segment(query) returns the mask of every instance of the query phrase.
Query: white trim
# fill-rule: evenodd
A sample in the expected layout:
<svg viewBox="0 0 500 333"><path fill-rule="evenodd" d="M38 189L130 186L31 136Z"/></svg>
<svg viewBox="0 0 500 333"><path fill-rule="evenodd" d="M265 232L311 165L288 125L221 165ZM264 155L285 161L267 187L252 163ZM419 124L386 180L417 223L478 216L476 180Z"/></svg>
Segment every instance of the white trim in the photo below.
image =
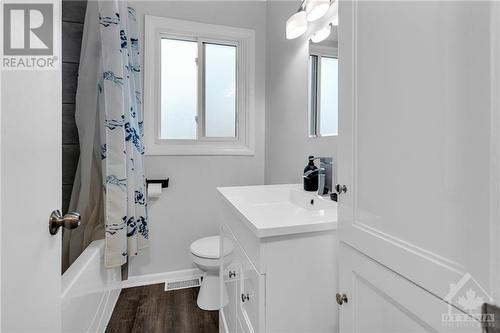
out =
<svg viewBox="0 0 500 333"><path fill-rule="evenodd" d="M146 155L242 155L253 156L255 152L255 116L254 106L255 84L255 34L254 30L159 17L146 15L145 20L144 77L144 92L145 136ZM238 125L236 140L221 139L179 140L159 140L160 121L159 117L160 103L160 70L160 61L159 40L163 35L176 36L184 39L189 38L195 38L199 40L217 40L233 43L237 46L237 113L236 117Z"/></svg>
<svg viewBox="0 0 500 333"><path fill-rule="evenodd" d="M129 277L129 279L122 282L122 288L127 288L154 284L165 283L167 280L172 279L181 280L186 279L186 280L200 277L204 274L202 271L196 268L192 268L194 269L189 269L150 274L134 276Z"/></svg>

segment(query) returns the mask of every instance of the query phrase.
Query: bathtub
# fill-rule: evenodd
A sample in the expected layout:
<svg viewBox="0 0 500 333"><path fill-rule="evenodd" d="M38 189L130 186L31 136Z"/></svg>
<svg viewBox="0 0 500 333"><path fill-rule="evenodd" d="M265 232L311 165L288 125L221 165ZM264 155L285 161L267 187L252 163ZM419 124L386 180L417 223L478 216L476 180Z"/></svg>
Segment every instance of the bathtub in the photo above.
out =
<svg viewBox="0 0 500 333"><path fill-rule="evenodd" d="M98 240L92 242L62 276L62 332L104 332L109 320L121 290L121 272L120 268L108 269L104 268L104 240Z"/></svg>

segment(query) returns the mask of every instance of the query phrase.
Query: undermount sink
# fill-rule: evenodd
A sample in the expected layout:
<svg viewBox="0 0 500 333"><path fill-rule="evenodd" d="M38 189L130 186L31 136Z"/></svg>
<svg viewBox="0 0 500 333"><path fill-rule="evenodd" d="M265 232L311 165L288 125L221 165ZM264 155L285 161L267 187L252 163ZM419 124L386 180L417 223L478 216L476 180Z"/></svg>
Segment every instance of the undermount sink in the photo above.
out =
<svg viewBox="0 0 500 333"><path fill-rule="evenodd" d="M301 184L288 184L284 185L273 185L226 187L218 188L224 200L238 212L248 227L259 237L266 237L336 229L337 225L337 203L331 200L329 196L323 197L318 195L314 192L307 192L303 190Z"/></svg>

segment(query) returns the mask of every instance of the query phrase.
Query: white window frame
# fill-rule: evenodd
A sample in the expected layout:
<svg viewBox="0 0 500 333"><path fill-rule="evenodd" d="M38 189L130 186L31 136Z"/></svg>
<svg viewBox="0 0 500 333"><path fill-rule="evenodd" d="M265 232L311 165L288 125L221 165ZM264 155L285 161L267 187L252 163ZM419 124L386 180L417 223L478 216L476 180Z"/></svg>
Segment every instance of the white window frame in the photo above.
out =
<svg viewBox="0 0 500 333"><path fill-rule="evenodd" d="M322 135L320 132L320 118L321 111L319 103L321 97L321 87L318 82L318 85L320 88L317 92L316 98L317 102L316 111L316 133L314 134L311 133L311 116L310 111L311 97L308 93L308 110L307 114L308 120L308 128L307 130L309 138L334 137L338 136L338 134L332 134ZM318 58L325 57L333 58L338 59L338 48L336 47L327 46L311 44L309 48L309 56L317 56ZM321 78L321 61L318 61L317 76L317 81L320 82ZM312 79L311 78L312 73L308 72L308 80ZM337 116L338 114L338 106L337 108Z"/></svg>
<svg viewBox="0 0 500 333"><path fill-rule="evenodd" d="M145 58L144 87L145 137L146 155L242 155L253 156L255 152L255 116L254 112L255 76L255 34L254 30L217 25L146 15L145 20ZM236 138L217 138L200 136L195 140L160 139L161 94L160 90L161 84L161 38L176 38L184 40L197 40L199 45L198 50L199 57L204 50L199 44L206 43L217 43L227 45L233 45L237 47L236 74L237 78L236 87ZM198 129L199 133L204 133L204 123L203 114L199 114L202 107L198 107ZM198 77L198 84L200 88L203 77ZM203 99L197 103L204 103Z"/></svg>

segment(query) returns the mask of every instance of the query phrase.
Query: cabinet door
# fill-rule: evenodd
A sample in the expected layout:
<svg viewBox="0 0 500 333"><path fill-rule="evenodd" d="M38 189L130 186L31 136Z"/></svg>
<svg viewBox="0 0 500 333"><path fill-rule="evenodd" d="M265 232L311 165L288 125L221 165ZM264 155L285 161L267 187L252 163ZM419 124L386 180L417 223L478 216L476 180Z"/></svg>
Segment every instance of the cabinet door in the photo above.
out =
<svg viewBox="0 0 500 333"><path fill-rule="evenodd" d="M221 266L220 275L221 291L225 288L228 298L228 302L225 306L221 306L220 313L220 318L219 331L225 333L233 333L239 331L239 324L237 320L238 310L240 301L241 281L241 261L233 255L233 261L226 267ZM233 241L231 232L227 229L221 228L221 239L229 240ZM224 246L224 242L222 242L222 247Z"/></svg>
<svg viewBox="0 0 500 333"><path fill-rule="evenodd" d="M221 244L223 248L226 241L231 241L233 246L232 261L221 273L223 277L223 282L229 295L229 302L221 311L224 322L227 327L226 331L231 332L235 332L242 329L244 333L265 332L265 275L259 273L246 254L241 245L235 237L230 228L226 226L221 226L221 234L224 240Z"/></svg>
<svg viewBox="0 0 500 333"><path fill-rule="evenodd" d="M265 308L264 301L265 296L264 294L265 276L258 273L249 261L242 261L242 272L240 300L240 305L238 309L238 316L246 333L260 332L264 332L264 325L263 321Z"/></svg>
<svg viewBox="0 0 500 333"><path fill-rule="evenodd" d="M238 263L233 263L224 270L223 280L222 279L227 291L228 301L227 305L222 308L221 312L223 313L225 325L227 326L227 332L229 333L236 332L238 327L237 320L237 314L238 316L237 308L239 304L239 299L241 287L241 265Z"/></svg>
<svg viewBox="0 0 500 333"><path fill-rule="evenodd" d="M347 192L339 196L339 235L341 240L442 299L471 314L480 313L480 302L463 302L467 288L455 288L464 285L464 278L473 284L473 291L485 301L490 301L490 239L489 235L490 205L490 169L489 46L489 2L456 1L340 1L339 50L339 120L338 181L347 185ZM375 294L370 299L375 310L383 300ZM402 289L401 294L409 296L412 291ZM464 21L474 22L464 27Z"/></svg>
<svg viewBox="0 0 500 333"><path fill-rule="evenodd" d="M377 333L398 332L396 333L411 332L419 333L426 332L482 332L478 322L470 321L470 326L459 325L455 322L444 323L442 318L448 318L450 308L447 303L399 275L343 243L340 247L340 289L346 293L348 301L340 306L340 332Z"/></svg>

